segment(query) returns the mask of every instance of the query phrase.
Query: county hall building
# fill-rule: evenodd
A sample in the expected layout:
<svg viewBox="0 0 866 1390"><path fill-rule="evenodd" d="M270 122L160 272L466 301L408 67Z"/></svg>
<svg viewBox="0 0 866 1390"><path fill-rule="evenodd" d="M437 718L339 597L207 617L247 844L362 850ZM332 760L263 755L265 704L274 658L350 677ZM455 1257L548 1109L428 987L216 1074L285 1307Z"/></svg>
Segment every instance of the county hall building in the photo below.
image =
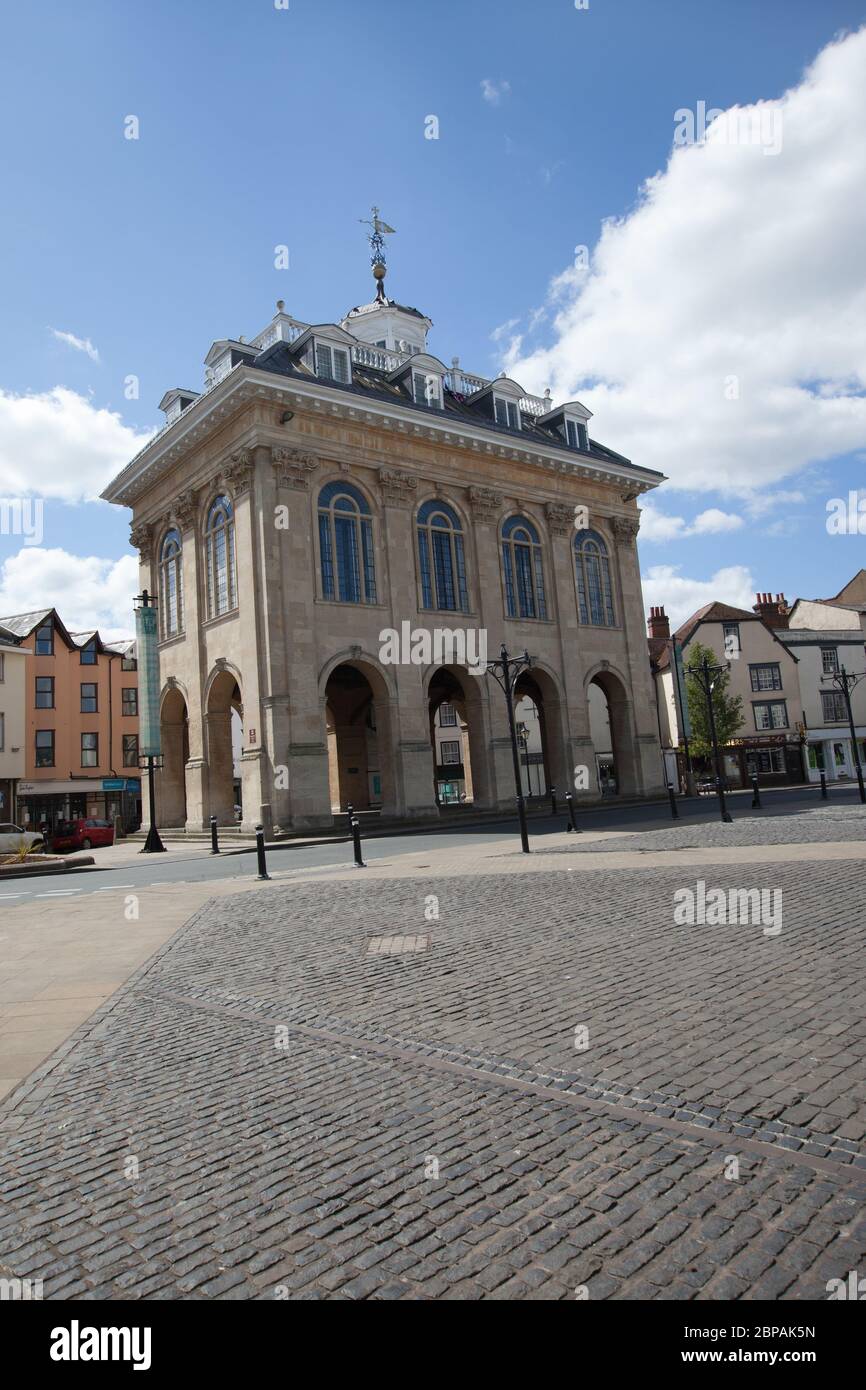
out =
<svg viewBox="0 0 866 1390"><path fill-rule="evenodd" d="M158 595L162 770L156 775L159 825L201 830L215 814L221 823L263 824L269 834L329 825L348 804L402 821L514 806L514 775L504 696L492 677L471 673L462 652L529 652L533 662L515 690L525 789L538 794L575 787L578 798L651 796L664 790L657 719L647 656L637 551L638 497L663 479L595 440L585 406L531 395L514 379L476 377L430 350L431 319L385 296L381 222L373 220L375 297L336 322L300 323L279 302L273 320L252 340L219 340L207 352L204 390L168 389L161 403L166 423L104 492L107 500L132 510L131 539L140 556L140 587ZM443 648L416 639L450 633Z"/></svg>

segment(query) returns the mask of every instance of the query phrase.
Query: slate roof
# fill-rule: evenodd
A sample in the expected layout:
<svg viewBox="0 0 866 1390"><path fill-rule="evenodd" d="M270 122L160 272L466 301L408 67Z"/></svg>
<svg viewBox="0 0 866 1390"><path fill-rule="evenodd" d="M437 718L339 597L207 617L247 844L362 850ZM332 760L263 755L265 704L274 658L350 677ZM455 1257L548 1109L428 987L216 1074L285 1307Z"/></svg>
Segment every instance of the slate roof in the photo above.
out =
<svg viewBox="0 0 866 1390"><path fill-rule="evenodd" d="M580 458L594 459L601 464L613 463L621 467L634 467L630 460L594 440L589 440L590 448L588 453L568 444L565 438L550 424L540 424L535 416L522 412L520 429L502 425L465 402L467 398L444 387L441 407L432 407L415 402L407 380L389 380L389 374L372 367L353 364L351 384L328 380L327 385L362 398L372 398L416 410L420 416L446 418L458 429L460 421L477 427L524 445L554 446L567 450ZM293 346L279 341L259 355L253 364L255 368L290 378L312 381L322 381L293 351ZM640 468L641 473L663 478L659 471Z"/></svg>
<svg viewBox="0 0 866 1390"><path fill-rule="evenodd" d="M778 635L758 614L720 602L711 602L698 610L671 636L684 646L691 640L701 623L725 622L743 622L748 621L761 623L782 646L786 644ZM670 664L670 649L658 639L648 638L648 644L651 662L657 670L666 670ZM656 654L653 648L662 647Z"/></svg>
<svg viewBox="0 0 866 1390"><path fill-rule="evenodd" d="M6 617L0 617L0 626L16 637L22 638L28 636L34 629L42 624L48 616L55 611L50 608Z"/></svg>
<svg viewBox="0 0 866 1390"><path fill-rule="evenodd" d="M100 650L126 655L135 646L134 639L122 639L116 642L104 642L95 628L84 632L69 632L54 608L46 608L31 612L0 618L0 642L5 631L14 640L24 639L49 618L53 619L56 629L69 646L79 648L96 636Z"/></svg>

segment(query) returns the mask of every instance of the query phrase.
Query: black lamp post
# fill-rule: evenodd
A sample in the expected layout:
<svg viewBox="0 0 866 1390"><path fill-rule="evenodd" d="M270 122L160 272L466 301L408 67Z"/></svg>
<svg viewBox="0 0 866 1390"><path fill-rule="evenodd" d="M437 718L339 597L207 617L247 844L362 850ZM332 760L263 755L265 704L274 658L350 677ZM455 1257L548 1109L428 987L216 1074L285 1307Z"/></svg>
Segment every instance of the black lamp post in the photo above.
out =
<svg viewBox="0 0 866 1390"><path fill-rule="evenodd" d="M721 763L715 721L713 698L713 691L718 677L724 672L730 669L730 663L714 664L710 663L709 658L705 656L700 666L689 668L699 682L706 697L720 812L721 822L732 823L732 818L727 808L724 790Z"/></svg>
<svg viewBox="0 0 866 1390"><path fill-rule="evenodd" d="M829 681L842 693L844 698L852 743L852 750L855 766L861 803L866 804L866 792L861 761L859 751L851 701L851 692L864 677L866 673L848 673L843 665L839 671L825 675L822 679L822 683Z"/></svg>
<svg viewBox="0 0 866 1390"><path fill-rule="evenodd" d="M141 695L145 698L141 701L142 708L147 704L151 721L158 716L158 710L153 709L152 690L149 690L150 664L156 658L155 643L150 647L150 639L155 638L156 598L145 590L133 600L142 620L137 626L139 638L139 669L144 679ZM163 755L150 753L139 757L139 767L147 770L149 798L150 825L142 853L166 852L158 832L156 822L155 771L163 766Z"/></svg>
<svg viewBox="0 0 866 1390"><path fill-rule="evenodd" d="M486 662L486 673L493 676L505 695L512 751L515 788L521 839L522 852L530 853L518 747L518 739L514 715L514 690L520 674L531 666L531 659L526 651L520 657L510 658L504 643L500 649L500 658Z"/></svg>

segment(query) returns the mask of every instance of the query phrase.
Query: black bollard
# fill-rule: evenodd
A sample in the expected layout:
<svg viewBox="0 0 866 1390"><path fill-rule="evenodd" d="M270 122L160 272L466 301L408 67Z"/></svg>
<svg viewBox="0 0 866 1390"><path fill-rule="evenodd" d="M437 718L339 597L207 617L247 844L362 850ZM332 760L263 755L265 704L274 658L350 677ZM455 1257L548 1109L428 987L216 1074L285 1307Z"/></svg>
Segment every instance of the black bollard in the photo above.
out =
<svg viewBox="0 0 866 1390"><path fill-rule="evenodd" d="M556 789L553 785L550 790L551 806L551 814L555 816L557 815L557 804Z"/></svg>
<svg viewBox="0 0 866 1390"><path fill-rule="evenodd" d="M211 854L215 855L220 853L218 844L217 817L213 814L210 818L211 838Z"/></svg>
<svg viewBox="0 0 866 1390"><path fill-rule="evenodd" d="M573 796L571 792L566 792L566 798L570 819L570 824L567 828L567 832L581 833L576 821L574 804L573 800Z"/></svg>
<svg viewBox="0 0 866 1390"><path fill-rule="evenodd" d="M360 834L360 823L357 817L353 816L351 822L354 852L354 862L356 867L366 867L362 857Z"/></svg>
<svg viewBox="0 0 866 1390"><path fill-rule="evenodd" d="M751 778L753 797L751 805L753 809L761 809L761 804L757 772L751 774Z"/></svg>
<svg viewBox="0 0 866 1390"><path fill-rule="evenodd" d="M826 777L825 773L821 770L820 775L821 798L827 801L828 795Z"/></svg>
<svg viewBox="0 0 866 1390"><path fill-rule="evenodd" d="M260 824L255 827L258 870L258 880L269 880L270 876L267 872L266 865L264 836L264 829Z"/></svg>
<svg viewBox="0 0 866 1390"><path fill-rule="evenodd" d="M680 818L680 815L676 799L674 788L672 783L668 781L667 788L669 797L672 819L676 819Z"/></svg>

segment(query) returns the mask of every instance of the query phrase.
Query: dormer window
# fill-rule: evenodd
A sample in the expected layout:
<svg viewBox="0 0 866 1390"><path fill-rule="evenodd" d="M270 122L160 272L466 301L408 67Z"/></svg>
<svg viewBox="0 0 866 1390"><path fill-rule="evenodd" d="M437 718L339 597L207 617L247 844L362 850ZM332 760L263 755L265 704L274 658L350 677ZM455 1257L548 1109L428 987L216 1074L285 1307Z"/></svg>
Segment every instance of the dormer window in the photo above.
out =
<svg viewBox="0 0 866 1390"><path fill-rule="evenodd" d="M349 356L346 350L321 342L317 342L315 348L316 375L321 378L346 384L350 382Z"/></svg>
<svg viewBox="0 0 866 1390"><path fill-rule="evenodd" d="M567 444L584 452L589 452L588 430L584 422L567 419L566 425Z"/></svg>
<svg viewBox="0 0 866 1390"><path fill-rule="evenodd" d="M498 396L494 398L494 407L495 419L498 424L513 429L521 429L519 408L516 402Z"/></svg>
<svg viewBox="0 0 866 1390"><path fill-rule="evenodd" d="M434 408L441 408L441 386L440 379L436 374L413 371L412 376L413 396L416 404Z"/></svg>

